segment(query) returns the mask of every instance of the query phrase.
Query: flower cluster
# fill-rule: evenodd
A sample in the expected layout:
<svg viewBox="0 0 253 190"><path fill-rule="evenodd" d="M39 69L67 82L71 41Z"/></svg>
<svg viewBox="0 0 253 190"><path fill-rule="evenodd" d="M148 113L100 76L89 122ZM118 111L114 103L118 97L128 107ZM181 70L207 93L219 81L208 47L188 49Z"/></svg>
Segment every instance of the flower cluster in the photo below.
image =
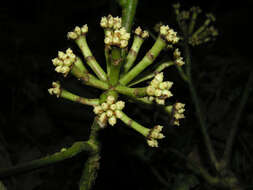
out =
<svg viewBox="0 0 253 190"><path fill-rule="evenodd" d="M185 104L178 102L173 105L173 109L172 111L173 115L172 115L173 117L172 122L173 120L173 124L179 126L179 119L181 119L185 118L185 115L183 114L185 110L185 108L184 110Z"/></svg>
<svg viewBox="0 0 253 190"><path fill-rule="evenodd" d="M59 82L52 82L52 88L48 89L49 94L54 95L56 95L57 98L59 98L61 93L61 86Z"/></svg>
<svg viewBox="0 0 253 190"><path fill-rule="evenodd" d="M84 24L81 28L77 26L76 26L74 30L70 32L68 32L67 36L69 39L73 39L73 40L77 39L81 36L86 34L88 31L88 27L86 23L85 26Z"/></svg>
<svg viewBox="0 0 253 190"><path fill-rule="evenodd" d="M174 52L173 53L173 54L175 61L174 61L176 65L181 66L185 64L184 60L183 62L183 56L182 58L181 53L177 47Z"/></svg>
<svg viewBox="0 0 253 190"><path fill-rule="evenodd" d="M100 22L100 26L106 29L119 29L121 28L122 20L120 17L114 17L111 15L106 16L108 17L102 17Z"/></svg>
<svg viewBox="0 0 253 190"><path fill-rule="evenodd" d="M99 122L104 126L105 126L107 121L112 126L114 126L116 124L117 118L120 118L121 116L121 112L120 112L125 106L125 102L121 101L117 101L116 103L116 99L112 96L108 96L106 102L102 103L101 105L95 106L94 107L93 112L98 115Z"/></svg>
<svg viewBox="0 0 253 190"><path fill-rule="evenodd" d="M218 36L218 32L217 29L214 28L214 26L209 26L211 27L208 27L202 32L201 33L196 35L192 35L189 39L189 44L191 44L193 46L201 45L202 44L210 41L214 38Z"/></svg>
<svg viewBox="0 0 253 190"><path fill-rule="evenodd" d="M158 73L150 83L150 84L147 88L147 94L149 95L148 99L151 101L153 101L155 98L156 103L159 104L164 105L165 103L165 99L170 97L173 96L171 92L169 91L173 84L173 82L167 81L163 81L163 77L164 78L162 71L161 73Z"/></svg>
<svg viewBox="0 0 253 190"><path fill-rule="evenodd" d="M72 50L69 48L68 48L65 53L61 51L58 52L58 57L53 59L52 60L53 65L56 67L55 70L56 72L61 73L65 76L67 76L69 72L70 71L73 64L76 60L76 56L74 55Z"/></svg>
<svg viewBox="0 0 253 190"><path fill-rule="evenodd" d="M170 43L175 44L179 41L179 37L177 36L177 32L176 32L167 25L165 25L167 26L163 25L161 26L160 27L160 35Z"/></svg>
<svg viewBox="0 0 253 190"><path fill-rule="evenodd" d="M149 35L148 31L144 30L142 30L140 26L136 28L135 33L136 35L144 39L149 37Z"/></svg>
<svg viewBox="0 0 253 190"><path fill-rule="evenodd" d="M121 18L117 17L112 17L112 15L108 15L107 17L102 17L101 21L100 22L100 26L105 29L105 37L104 42L106 45L113 46L117 46L121 48L123 48L127 47L128 43L128 41L130 38L130 33L127 33L126 29L123 26L122 28L121 22L122 24Z"/></svg>
<svg viewBox="0 0 253 190"><path fill-rule="evenodd" d="M117 46L121 48L123 48L127 47L128 43L128 41L130 38L130 33L127 33L125 28L123 26L122 28L114 30L107 30L105 33L105 37L104 42L106 45L113 46Z"/></svg>
<svg viewBox="0 0 253 190"><path fill-rule="evenodd" d="M157 139L162 139L166 137L161 133L163 126L157 125L155 126L151 129L150 129L149 133L147 137L147 142L149 146L154 147L158 147L158 143Z"/></svg>

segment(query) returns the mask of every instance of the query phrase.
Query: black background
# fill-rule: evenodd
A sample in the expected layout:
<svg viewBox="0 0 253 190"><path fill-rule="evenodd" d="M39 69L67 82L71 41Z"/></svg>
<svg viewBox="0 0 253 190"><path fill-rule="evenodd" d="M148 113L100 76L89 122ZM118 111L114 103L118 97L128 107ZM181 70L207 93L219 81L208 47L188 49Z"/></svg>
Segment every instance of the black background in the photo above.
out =
<svg viewBox="0 0 253 190"><path fill-rule="evenodd" d="M0 168L12 166L59 151L63 147L69 147L74 141L87 140L93 117L92 108L80 105L50 96L47 91L53 80L60 80L65 88L86 97L97 97L101 91L82 86L74 77L64 78L55 73L51 61L57 54L57 50L64 50L69 47L80 53L75 44L66 38L66 34L77 25L89 24L88 43L98 61L103 65L104 59L103 31L99 25L100 18L110 13L115 16L121 14L120 9L113 0L109 1L103 0L98 1L86 0L81 1L51 0L16 1L8 0L5 5L0 4L0 75L1 93L0 116ZM193 65L193 78L203 103L203 108L217 152L221 153L230 126L233 121L243 88L252 69L252 22L251 13L253 6L252 0L238 1L233 3L219 0L195 1L181 1L183 9L188 9L194 5L200 6L204 12L213 12L217 19L215 25L220 34L215 41L192 49ZM179 128L167 125L168 121L155 110L148 110L137 108L135 104L129 104L126 109L128 113L145 126L151 127L156 123L161 123L166 127L165 131L166 139L161 142L161 149L152 149L146 146L144 139L121 123L116 128L109 128L101 132L101 139L103 146L101 168L94 189L170 189L162 184L153 172L155 167L163 175L167 172L171 178L171 190L179 174L189 174L183 166L183 162L167 151L168 146L187 152L194 146L202 143L194 108L187 86L180 78L175 69L166 69L166 76L175 83L174 92L175 100L185 102L187 106L187 117ZM10 190L23 190L77 189L81 171L87 157L84 153L74 158L39 171L2 180ZM252 177L252 160L250 156L253 150L251 129L253 118L252 108L253 103L251 94L240 121L240 128L238 136L244 140L246 145L239 142L235 144L234 158L233 169L246 185L250 185ZM160 21L177 29L171 6L175 1L149 0L139 0L134 27L141 25L145 28L152 30L153 26ZM144 46L141 54L145 53L153 43L151 39ZM200 177L198 189L206 189L205 184ZM204 21L203 13L200 22Z"/></svg>

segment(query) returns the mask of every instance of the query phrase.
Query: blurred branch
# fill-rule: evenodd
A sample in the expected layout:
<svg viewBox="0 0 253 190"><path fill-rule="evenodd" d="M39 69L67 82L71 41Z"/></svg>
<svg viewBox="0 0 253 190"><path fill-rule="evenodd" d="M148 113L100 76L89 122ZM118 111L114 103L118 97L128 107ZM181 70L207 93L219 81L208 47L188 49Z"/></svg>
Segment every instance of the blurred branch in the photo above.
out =
<svg viewBox="0 0 253 190"><path fill-rule="evenodd" d="M22 173L28 172L32 171L36 169L42 168L55 163L71 158L84 151L91 151L92 149L92 147L86 142L75 142L71 147L67 149L63 149L59 152L53 154L40 159L34 160L28 163L26 163L16 166L9 168L4 169L0 169L0 178L3 178L15 175Z"/></svg>
<svg viewBox="0 0 253 190"><path fill-rule="evenodd" d="M132 26L135 15L136 9L138 2L138 0L118 0L118 2L122 9L122 19L123 27L125 27L126 31L129 32L131 31Z"/></svg>
<svg viewBox="0 0 253 190"><path fill-rule="evenodd" d="M250 74L246 85L240 102L238 107L237 112L235 116L235 118L232 124L232 128L230 132L229 136L227 139L225 149L222 160L223 160L224 163L223 167L224 167L228 166L231 156L232 149L235 139L238 129L239 125L240 117L241 119L242 112L248 99L250 93L250 89L253 78L253 72L250 73Z"/></svg>
<svg viewBox="0 0 253 190"><path fill-rule="evenodd" d="M92 151L91 151L88 159L85 164L82 174L79 184L79 189L82 190L87 190L91 189L94 183L97 176L97 172L99 168L100 153L101 145L98 139L98 132L101 128L98 123L96 119L97 118L95 118L91 127L91 131L89 140L87 142L91 147L92 145Z"/></svg>
<svg viewBox="0 0 253 190"><path fill-rule="evenodd" d="M188 83L190 91L195 107L200 125L200 129L204 139L205 145L207 147L207 151L210 159L213 166L217 169L218 165L218 163L213 146L211 142L209 134L208 134L206 126L201 108L198 96L196 90L192 81L191 70L191 63L190 50L186 40L184 44L184 48L186 67L186 74L188 79Z"/></svg>

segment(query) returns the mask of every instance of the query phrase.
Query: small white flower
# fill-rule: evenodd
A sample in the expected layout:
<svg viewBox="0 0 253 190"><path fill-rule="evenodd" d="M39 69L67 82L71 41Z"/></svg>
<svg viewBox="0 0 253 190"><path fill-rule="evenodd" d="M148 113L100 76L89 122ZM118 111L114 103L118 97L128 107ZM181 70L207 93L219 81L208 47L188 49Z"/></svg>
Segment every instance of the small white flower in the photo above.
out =
<svg viewBox="0 0 253 190"><path fill-rule="evenodd" d="M86 34L88 31L88 27L86 23L85 26L84 24L81 28L78 26L76 26L73 31L69 32L68 32L67 36L70 40L71 39L75 40L81 36L87 35Z"/></svg>
<svg viewBox="0 0 253 190"><path fill-rule="evenodd" d="M116 102L116 109L118 110L122 110L125 106L125 102L121 101L117 101L119 102Z"/></svg>
<svg viewBox="0 0 253 190"><path fill-rule="evenodd" d="M108 121L111 126L114 126L116 124L117 120L115 116L113 116L109 118Z"/></svg>
<svg viewBox="0 0 253 190"><path fill-rule="evenodd" d="M49 94L52 95L56 95L57 98L59 98L61 93L60 83L58 82L52 82L52 88L48 89Z"/></svg>
<svg viewBox="0 0 253 190"><path fill-rule="evenodd" d="M108 104L104 102L104 103L101 104L102 109L105 111L107 111L109 107L109 105Z"/></svg>

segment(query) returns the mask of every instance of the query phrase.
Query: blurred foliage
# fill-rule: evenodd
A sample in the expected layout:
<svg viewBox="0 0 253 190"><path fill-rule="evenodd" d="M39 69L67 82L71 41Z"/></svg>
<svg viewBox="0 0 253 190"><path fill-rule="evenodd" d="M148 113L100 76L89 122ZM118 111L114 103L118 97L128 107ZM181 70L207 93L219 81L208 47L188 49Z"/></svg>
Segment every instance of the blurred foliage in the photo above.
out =
<svg viewBox="0 0 253 190"><path fill-rule="evenodd" d="M7 7L0 7L0 75L2 100L0 112L0 168L11 166L49 154L69 145L75 141L87 139L91 122L92 111L86 107L50 97L47 92L50 82L58 76L52 72L53 68L50 61L59 49L65 49L71 43L64 39L66 33L76 25L87 23L91 30L88 36L89 44L99 62L103 63L103 31L99 29L98 23L101 16L111 13L115 15L120 14L120 10L113 1L102 0L98 1L87 0L70 2L66 1L35 0L33 1L7 1ZM174 81L176 96L187 104L187 118L179 128L170 126L165 115L160 113L156 108L148 109L140 109L133 104L127 108L133 117L137 117L143 124L152 126L158 122L166 127L165 132L167 138L161 143L161 149L151 149L145 145L140 137L127 128L119 127L102 131L101 136L103 147L101 169L94 189L162 189L184 190L197 189L212 189L199 178L186 169L184 161L171 152L171 148L177 150L184 154L194 156L196 161L207 162L200 155L204 152L201 137L197 128L197 121L187 87L177 74L176 70L170 69L165 72L167 78ZM208 127L218 153L223 150L225 141L245 84L249 72L252 68L251 59L251 49L246 48L245 39L250 37L251 32L248 26L250 12L245 11L252 5L252 1L245 1L241 5L216 1L181 1L185 6L198 5L210 12L214 12L217 18L217 27L221 33L220 37L215 42L193 49L193 77L200 96ZM86 159L86 154L51 167L3 180L8 190L76 189L81 169ZM251 154L253 150L252 142L253 100L249 99L246 109L240 122L240 131L233 151L232 168L245 184L252 184L252 178L253 162ZM140 1L137 11L135 26L141 25L148 29L152 30L153 26L160 21L175 26L170 5L159 1ZM66 86L87 97L92 97L100 92L89 88L83 89L81 85L69 80ZM145 53L145 46L141 53ZM148 43L152 44L152 39Z"/></svg>

